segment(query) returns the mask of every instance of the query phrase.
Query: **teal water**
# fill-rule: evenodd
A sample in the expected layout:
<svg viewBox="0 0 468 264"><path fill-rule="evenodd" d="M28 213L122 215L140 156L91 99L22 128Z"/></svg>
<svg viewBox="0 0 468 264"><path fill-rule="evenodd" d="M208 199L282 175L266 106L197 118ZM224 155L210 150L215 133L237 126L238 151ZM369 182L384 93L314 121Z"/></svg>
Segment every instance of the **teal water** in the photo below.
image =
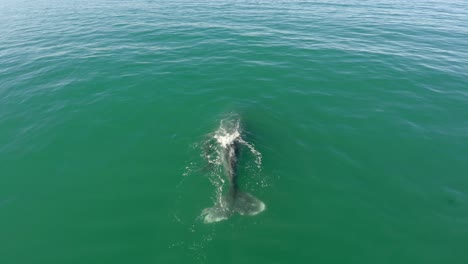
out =
<svg viewBox="0 0 468 264"><path fill-rule="evenodd" d="M468 263L468 3L462 0L378 1L236 1L232 0L184 1L61 1L0 0L0 263L428 263ZM262 154L261 168L251 173L252 155L240 155L239 178L241 187L265 202L266 210L255 216L235 215L219 223L205 224L200 216L203 209L212 206L218 191L203 158L202 144L232 112L241 117L244 138Z"/></svg>

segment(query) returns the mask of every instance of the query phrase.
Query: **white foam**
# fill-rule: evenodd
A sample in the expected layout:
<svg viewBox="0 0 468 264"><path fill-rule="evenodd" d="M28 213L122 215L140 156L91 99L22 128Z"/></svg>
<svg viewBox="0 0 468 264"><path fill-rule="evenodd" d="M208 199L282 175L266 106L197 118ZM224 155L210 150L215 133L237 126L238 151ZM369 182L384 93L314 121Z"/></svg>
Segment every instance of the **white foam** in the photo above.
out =
<svg viewBox="0 0 468 264"><path fill-rule="evenodd" d="M240 143L248 147L252 153L256 158L256 160L255 161L258 169L261 170L262 158L262 156L260 152L254 148L253 144L251 144L245 141L241 138L239 136L239 143Z"/></svg>
<svg viewBox="0 0 468 264"><path fill-rule="evenodd" d="M220 133L215 134L214 138L215 138L220 145L224 148L233 143L236 139L240 137L240 133L237 130L232 133L227 133L224 131L223 131ZM223 132L225 133L222 133Z"/></svg>

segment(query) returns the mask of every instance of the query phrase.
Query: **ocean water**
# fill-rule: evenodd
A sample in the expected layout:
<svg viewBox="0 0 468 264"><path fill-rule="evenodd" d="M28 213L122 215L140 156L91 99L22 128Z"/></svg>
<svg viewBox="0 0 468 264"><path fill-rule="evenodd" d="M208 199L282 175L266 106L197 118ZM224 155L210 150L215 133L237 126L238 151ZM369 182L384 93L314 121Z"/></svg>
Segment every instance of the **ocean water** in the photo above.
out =
<svg viewBox="0 0 468 264"><path fill-rule="evenodd" d="M0 264L42 263L438 263L468 263L468 2L461 0L394 1L386 0L251 1L217 0L197 1L128 1L0 0ZM253 147L241 149L237 168L238 186L264 202L266 209L252 217L234 214L220 222L204 223L202 211L214 205L229 184L222 166L208 167L204 147L223 122L234 115L240 118L242 139Z"/></svg>

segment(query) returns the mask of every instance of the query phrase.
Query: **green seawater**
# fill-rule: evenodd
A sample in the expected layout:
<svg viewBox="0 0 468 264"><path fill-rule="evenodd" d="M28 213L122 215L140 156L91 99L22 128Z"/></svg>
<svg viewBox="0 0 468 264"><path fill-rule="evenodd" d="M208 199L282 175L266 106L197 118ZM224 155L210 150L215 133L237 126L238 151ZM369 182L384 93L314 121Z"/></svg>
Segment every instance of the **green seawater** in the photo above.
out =
<svg viewBox="0 0 468 264"><path fill-rule="evenodd" d="M63 263L359 263L437 263L468 264L468 2L463 0L431 0L401 1L381 0L319 1L149 0L122 1L0 0L0 264ZM239 185L266 203L266 210L255 216L233 215L225 221L205 225L200 216L204 208L213 206L220 178L214 181L203 157L203 142L219 127L221 120L232 114L238 115L243 125L243 138L261 153L261 169L251 173L252 155L239 156Z"/></svg>

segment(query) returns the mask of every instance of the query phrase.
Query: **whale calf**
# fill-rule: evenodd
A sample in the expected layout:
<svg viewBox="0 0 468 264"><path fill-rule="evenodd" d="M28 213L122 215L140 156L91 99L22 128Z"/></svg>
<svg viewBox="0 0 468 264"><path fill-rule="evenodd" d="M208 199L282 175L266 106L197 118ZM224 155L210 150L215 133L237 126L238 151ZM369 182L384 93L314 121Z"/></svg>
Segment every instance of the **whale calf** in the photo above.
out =
<svg viewBox="0 0 468 264"><path fill-rule="evenodd" d="M205 223L209 223L221 221L229 218L234 213L238 213L242 215L255 215L265 210L266 207L264 203L252 195L239 189L237 169L239 154L239 148L241 144L246 144L254 152L253 147L242 139L240 130L239 119L226 125L226 122L221 122L221 126L214 134L216 152L218 153L217 162L222 166L222 170L227 181L228 187L226 192L217 199L216 203L213 207L204 209L202 213L203 219Z"/></svg>

